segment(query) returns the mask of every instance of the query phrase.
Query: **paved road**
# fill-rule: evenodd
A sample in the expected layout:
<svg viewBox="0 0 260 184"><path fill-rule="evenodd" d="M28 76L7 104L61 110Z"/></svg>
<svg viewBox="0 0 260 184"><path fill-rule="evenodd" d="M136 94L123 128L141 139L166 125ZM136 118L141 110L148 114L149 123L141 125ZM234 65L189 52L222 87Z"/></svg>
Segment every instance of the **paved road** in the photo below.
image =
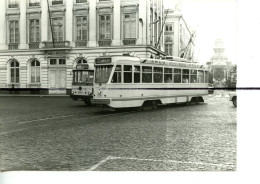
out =
<svg viewBox="0 0 260 184"><path fill-rule="evenodd" d="M131 110L119 112L104 111L95 107L86 107L83 102L72 101L67 97L0 97L0 170L84 170L107 171L219 171L236 170L236 109L228 99L228 92L222 91L215 91L214 95L209 95L207 102L203 104L186 106L182 105L165 106L155 110L136 112Z"/></svg>

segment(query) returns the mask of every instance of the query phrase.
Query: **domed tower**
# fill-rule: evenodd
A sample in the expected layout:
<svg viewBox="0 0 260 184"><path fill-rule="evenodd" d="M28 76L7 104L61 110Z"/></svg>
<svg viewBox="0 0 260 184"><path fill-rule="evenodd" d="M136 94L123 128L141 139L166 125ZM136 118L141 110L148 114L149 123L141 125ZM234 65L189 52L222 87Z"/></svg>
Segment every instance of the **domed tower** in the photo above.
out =
<svg viewBox="0 0 260 184"><path fill-rule="evenodd" d="M221 86L221 87L225 85L228 77L228 71L230 67L230 62L228 62L228 60L225 54L225 48L224 43L222 39L216 39L215 41L215 45L213 49L214 51L214 53L210 60L211 72L213 76L213 82L217 85Z"/></svg>

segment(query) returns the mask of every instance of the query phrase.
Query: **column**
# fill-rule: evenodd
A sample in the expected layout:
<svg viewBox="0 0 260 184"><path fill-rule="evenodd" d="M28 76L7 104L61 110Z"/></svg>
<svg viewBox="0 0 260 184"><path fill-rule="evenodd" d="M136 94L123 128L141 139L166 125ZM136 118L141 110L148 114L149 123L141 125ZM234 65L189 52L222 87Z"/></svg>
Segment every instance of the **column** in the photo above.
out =
<svg viewBox="0 0 260 184"><path fill-rule="evenodd" d="M89 0L89 26L90 24L89 29L89 47L96 47L97 45L97 40L96 42L97 38L97 29L96 31L97 27L96 25L97 23L96 6L96 2L95 0L91 0L90 2Z"/></svg>
<svg viewBox="0 0 260 184"><path fill-rule="evenodd" d="M0 0L0 26L1 24L0 29L0 50L2 50L7 49L6 38L6 20L5 22L6 16L5 17L6 9L6 4L5 2L7 1Z"/></svg>
<svg viewBox="0 0 260 184"><path fill-rule="evenodd" d="M70 45L73 40L73 26L74 28L73 21L73 1L71 0L67 0L66 3L66 22L65 27L66 25L66 35L65 40L70 42Z"/></svg>
<svg viewBox="0 0 260 184"><path fill-rule="evenodd" d="M41 15L41 42L49 41L48 40L48 32L49 22L48 7L47 0L43 0L45 1L41 1L42 12Z"/></svg>
<svg viewBox="0 0 260 184"><path fill-rule="evenodd" d="M146 0L145 1L143 0L139 0L139 4L138 11L139 17L137 17L138 25L138 34L137 45L146 45L147 38L146 37L146 32L147 28L146 23L147 23L146 12L147 8L146 10Z"/></svg>
<svg viewBox="0 0 260 184"><path fill-rule="evenodd" d="M113 37L112 44L113 46L117 46L121 45L120 35L121 29L121 25L120 21L121 13L120 0L114 0L113 5L114 9L113 7Z"/></svg>
<svg viewBox="0 0 260 184"><path fill-rule="evenodd" d="M27 47L27 39L26 41L27 36L25 35L27 35L26 28L27 30L26 17L26 0L23 0L19 1L20 5L19 3L20 9L20 44L19 49L26 49Z"/></svg>

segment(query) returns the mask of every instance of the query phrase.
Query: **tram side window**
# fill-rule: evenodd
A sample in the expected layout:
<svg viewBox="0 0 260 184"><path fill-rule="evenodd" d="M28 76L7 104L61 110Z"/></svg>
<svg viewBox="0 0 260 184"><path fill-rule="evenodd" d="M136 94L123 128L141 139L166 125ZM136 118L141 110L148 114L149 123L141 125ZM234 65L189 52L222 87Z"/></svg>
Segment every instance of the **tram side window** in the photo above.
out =
<svg viewBox="0 0 260 184"><path fill-rule="evenodd" d="M164 68L164 83L172 83L173 79L172 81L172 68Z"/></svg>
<svg viewBox="0 0 260 184"><path fill-rule="evenodd" d="M78 71L78 77L77 82L82 83L82 72L80 71Z"/></svg>
<svg viewBox="0 0 260 184"><path fill-rule="evenodd" d="M198 83L204 83L204 71L202 70L198 70Z"/></svg>
<svg viewBox="0 0 260 184"><path fill-rule="evenodd" d="M111 82L114 83L121 83L121 73L122 69L121 65L117 65L114 72L113 77Z"/></svg>
<svg viewBox="0 0 260 184"><path fill-rule="evenodd" d="M179 69L175 68L174 71L174 83L181 83L181 69Z"/></svg>
<svg viewBox="0 0 260 184"><path fill-rule="evenodd" d="M209 79L209 75L208 71L205 71L205 83L208 83Z"/></svg>
<svg viewBox="0 0 260 184"><path fill-rule="evenodd" d="M152 67L146 66L142 66L142 82L145 83L152 83Z"/></svg>
<svg viewBox="0 0 260 184"><path fill-rule="evenodd" d="M154 83L162 83L163 79L163 68L161 67L154 67L153 72L154 79Z"/></svg>
<svg viewBox="0 0 260 184"><path fill-rule="evenodd" d="M189 69L183 69L182 74L182 83L189 83Z"/></svg>
<svg viewBox="0 0 260 184"><path fill-rule="evenodd" d="M124 65L124 83L132 83L132 65Z"/></svg>
<svg viewBox="0 0 260 184"><path fill-rule="evenodd" d="M190 79L190 82L193 83L197 83L197 70L190 70L190 75L191 73L190 77L191 75Z"/></svg>
<svg viewBox="0 0 260 184"><path fill-rule="evenodd" d="M92 85L93 81L94 71L88 71L88 78L86 79L86 83L91 83Z"/></svg>
<svg viewBox="0 0 260 184"><path fill-rule="evenodd" d="M77 71L73 71L73 83L76 83L77 81L78 76L78 72Z"/></svg>
<svg viewBox="0 0 260 184"><path fill-rule="evenodd" d="M89 76L88 77L88 72L86 71L82 71L82 82L85 83L86 83Z"/></svg>
<svg viewBox="0 0 260 184"><path fill-rule="evenodd" d="M134 83L140 83L140 66L134 66Z"/></svg>

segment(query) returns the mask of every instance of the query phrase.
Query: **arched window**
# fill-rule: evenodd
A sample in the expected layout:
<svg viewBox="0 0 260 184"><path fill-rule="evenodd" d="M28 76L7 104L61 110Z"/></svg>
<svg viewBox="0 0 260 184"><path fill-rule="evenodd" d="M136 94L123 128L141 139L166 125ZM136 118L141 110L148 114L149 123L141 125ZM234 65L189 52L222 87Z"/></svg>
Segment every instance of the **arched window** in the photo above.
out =
<svg viewBox="0 0 260 184"><path fill-rule="evenodd" d="M84 59L82 58L78 60L77 63L78 64L83 64L88 62Z"/></svg>
<svg viewBox="0 0 260 184"><path fill-rule="evenodd" d="M40 81L40 62L37 60L35 59L31 61L31 83L39 83Z"/></svg>
<svg viewBox="0 0 260 184"><path fill-rule="evenodd" d="M10 71L11 77L11 83L19 83L19 65L18 61L14 60L13 59L10 63L10 67L11 73Z"/></svg>

